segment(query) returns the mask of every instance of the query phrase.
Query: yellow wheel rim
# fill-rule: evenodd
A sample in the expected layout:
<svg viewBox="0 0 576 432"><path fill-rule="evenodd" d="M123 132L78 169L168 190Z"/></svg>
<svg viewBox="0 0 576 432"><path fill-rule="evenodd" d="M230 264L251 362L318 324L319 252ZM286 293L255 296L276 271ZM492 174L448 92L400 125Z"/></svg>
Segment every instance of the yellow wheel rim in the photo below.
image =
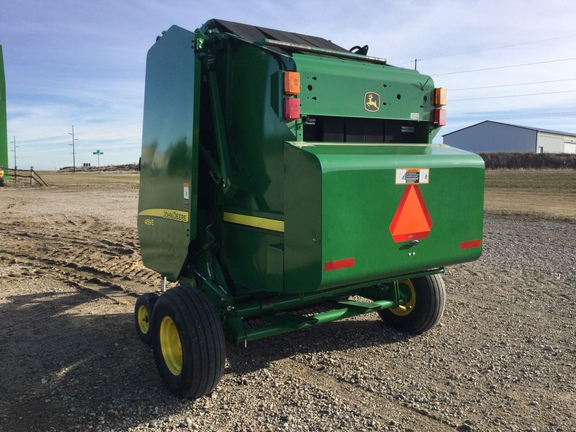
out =
<svg viewBox="0 0 576 432"><path fill-rule="evenodd" d="M139 328L142 334L147 334L149 330L150 326L150 319L147 308L143 305L139 307L137 315Z"/></svg>
<svg viewBox="0 0 576 432"><path fill-rule="evenodd" d="M183 362L183 355L181 343L177 328L173 320L170 317L166 316L161 320L159 336L162 354L166 365L171 373L176 377L181 374Z"/></svg>
<svg viewBox="0 0 576 432"><path fill-rule="evenodd" d="M398 307L389 309L392 313L398 316L405 316L410 314L413 310L416 303L416 295L414 285L410 279L406 279L398 281L400 294L406 297L406 304Z"/></svg>

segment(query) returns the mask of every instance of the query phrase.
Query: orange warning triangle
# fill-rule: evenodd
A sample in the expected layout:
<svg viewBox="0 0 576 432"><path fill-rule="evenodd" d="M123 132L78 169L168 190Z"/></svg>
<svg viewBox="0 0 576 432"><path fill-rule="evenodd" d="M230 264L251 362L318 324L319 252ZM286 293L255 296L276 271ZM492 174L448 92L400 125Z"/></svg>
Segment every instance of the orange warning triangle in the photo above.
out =
<svg viewBox="0 0 576 432"><path fill-rule="evenodd" d="M405 190L389 228L395 242L426 238L431 230L432 222L425 203L418 185L408 185Z"/></svg>

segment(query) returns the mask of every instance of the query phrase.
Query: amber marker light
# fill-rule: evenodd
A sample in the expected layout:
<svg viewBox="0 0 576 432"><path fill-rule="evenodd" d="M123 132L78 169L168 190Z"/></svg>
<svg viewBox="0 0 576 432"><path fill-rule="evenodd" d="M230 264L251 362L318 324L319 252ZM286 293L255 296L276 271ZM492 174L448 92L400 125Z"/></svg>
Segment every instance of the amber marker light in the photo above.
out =
<svg viewBox="0 0 576 432"><path fill-rule="evenodd" d="M434 91L434 96L433 101L434 99L434 105L439 106L445 106L447 103L447 89L443 88L435 88Z"/></svg>
<svg viewBox="0 0 576 432"><path fill-rule="evenodd" d="M286 71L284 74L284 93L288 95L295 95L300 93L300 75L298 72L290 71Z"/></svg>

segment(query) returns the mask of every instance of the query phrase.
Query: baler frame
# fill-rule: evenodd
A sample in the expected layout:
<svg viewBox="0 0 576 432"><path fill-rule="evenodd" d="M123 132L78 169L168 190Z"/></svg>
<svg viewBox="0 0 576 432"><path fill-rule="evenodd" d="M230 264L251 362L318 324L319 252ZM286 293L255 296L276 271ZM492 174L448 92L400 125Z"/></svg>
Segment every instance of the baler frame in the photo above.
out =
<svg viewBox="0 0 576 432"><path fill-rule="evenodd" d="M385 59L367 56L368 46L350 52L325 39L213 19L192 33L175 26L165 32L148 53L138 223L143 263L163 276L162 291L140 295L135 306L136 333L144 343L152 344L157 367L166 386L179 397L196 398L212 392L224 372L225 339L236 345L359 315L377 313L386 324L417 335L436 326L444 311L446 296L442 275L446 265L475 260L481 255L484 165L479 156L431 142L441 126L444 102L430 77L389 65ZM179 284L165 291L166 280Z"/></svg>
<svg viewBox="0 0 576 432"><path fill-rule="evenodd" d="M233 343L246 346L247 342L310 327L355 316L378 312L388 309L404 309L410 299L409 295L400 291L399 281L418 278L425 276L444 273L444 269L440 268L385 280L366 285L339 287L318 292L269 296L245 301L235 302L228 289L214 283L195 269L196 280L181 280L183 286L196 286L206 295L219 311L226 338ZM299 310L311 307L323 306L326 310L313 314L308 314L304 317L296 314ZM266 323L257 327L246 327L243 322L256 318ZM348 296L359 296L363 299L349 300Z"/></svg>

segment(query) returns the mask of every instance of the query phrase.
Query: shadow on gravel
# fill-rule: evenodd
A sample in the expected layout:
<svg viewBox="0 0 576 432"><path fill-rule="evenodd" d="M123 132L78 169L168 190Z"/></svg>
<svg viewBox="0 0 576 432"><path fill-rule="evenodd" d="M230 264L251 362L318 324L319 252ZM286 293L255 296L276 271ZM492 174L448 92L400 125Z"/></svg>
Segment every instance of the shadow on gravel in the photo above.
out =
<svg viewBox="0 0 576 432"><path fill-rule="evenodd" d="M162 398L167 397L156 371L149 347L142 344L135 333L132 314L125 313L126 306L84 291L77 291L60 284L57 289L42 293L4 297L0 306L0 339L2 346L0 352L0 431L59 430L87 430L96 427L107 429L106 425L122 425L121 431L154 418L154 413L145 411L138 415L139 405L146 393Z"/></svg>
<svg viewBox="0 0 576 432"><path fill-rule="evenodd" d="M323 353L335 351L345 351L368 347L386 346L413 338L412 334L399 331L386 326L375 313L366 320L344 320L321 325L317 327L296 331L256 341L248 342L247 347L237 347L231 344L227 344L227 357L233 372L238 374L250 372L265 368L272 362L300 354L306 354Z"/></svg>
<svg viewBox="0 0 576 432"><path fill-rule="evenodd" d="M190 401L183 401L173 396L164 388L155 366L151 348L141 343L135 332L132 312L128 313L126 304L121 305L86 290L78 290L56 282L53 287L44 288L45 292L4 297L0 306L0 340L2 344L0 356L0 430L13 432L34 430L83 431L90 429L99 430L124 430L153 423L159 418L181 413L192 406ZM390 345L411 337L387 328L379 319L341 321L248 343L247 348L227 344L227 353L230 367L225 371L224 381L227 375L243 374L264 369L272 362L300 354L350 350L362 347Z"/></svg>

